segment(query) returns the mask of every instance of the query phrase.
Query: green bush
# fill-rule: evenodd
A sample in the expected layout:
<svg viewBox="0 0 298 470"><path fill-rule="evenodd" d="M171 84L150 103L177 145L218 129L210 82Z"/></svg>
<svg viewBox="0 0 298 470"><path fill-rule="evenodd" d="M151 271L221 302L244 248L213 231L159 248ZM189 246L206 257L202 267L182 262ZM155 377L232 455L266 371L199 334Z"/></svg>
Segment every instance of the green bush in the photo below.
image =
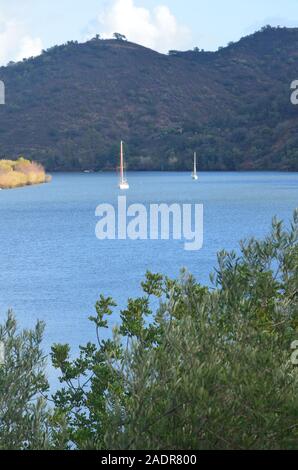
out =
<svg viewBox="0 0 298 470"><path fill-rule="evenodd" d="M81 347L80 357L71 362L67 345L54 345L52 354L54 366L61 369L61 381L66 384L55 396L56 407L67 419L70 442L77 448L114 449L298 449L298 370L290 361L291 352L290 345L298 337L298 308L297 297L298 275L298 212L296 212L290 230L284 229L281 222L274 221L271 235L262 241L253 240L241 245L241 254L221 252L218 256L218 268L212 276L213 288L206 288L196 283L192 276L184 272L180 280L172 280L157 274L148 273L142 286L144 293L142 297L128 300L127 308L121 312L121 324L114 331L113 340L104 341L100 339L100 329L108 327L108 319L115 304L111 298L101 297L96 306L96 316L90 318L96 328L98 343ZM152 297L160 298L160 306L155 312L152 308Z"/></svg>
<svg viewBox="0 0 298 470"><path fill-rule="evenodd" d="M252 240L241 245L240 254L223 252L218 254L218 267L211 276L212 287L201 286L184 270L179 280L172 280L159 274L146 273L142 297L128 300L127 307L120 314L120 323L109 340L101 340L102 329L109 328L109 318L116 306L112 299L101 296L96 305L96 315L89 318L96 328L97 342L80 347L80 356L72 360L69 345L52 346L52 365L60 370L62 387L53 396L54 406L49 407L45 400L48 387L45 375L45 362L41 347L43 325L38 323L35 329L18 332L15 319L11 311L0 329L0 345L4 346L5 356L0 365L0 449L142 449L146 450L255 449L298 449L298 370L291 360L291 345L298 337L298 210L290 227L286 229L281 222L274 220L271 234L262 241Z"/></svg>
<svg viewBox="0 0 298 470"><path fill-rule="evenodd" d="M42 395L48 388L44 370L45 360L40 347L44 325L39 322L33 331L27 330L18 333L15 316L9 311L5 323L0 326L0 340L4 354L4 360L0 367L0 449L26 449L47 448L49 443L48 438L49 424L48 420L49 416L45 400Z"/></svg>

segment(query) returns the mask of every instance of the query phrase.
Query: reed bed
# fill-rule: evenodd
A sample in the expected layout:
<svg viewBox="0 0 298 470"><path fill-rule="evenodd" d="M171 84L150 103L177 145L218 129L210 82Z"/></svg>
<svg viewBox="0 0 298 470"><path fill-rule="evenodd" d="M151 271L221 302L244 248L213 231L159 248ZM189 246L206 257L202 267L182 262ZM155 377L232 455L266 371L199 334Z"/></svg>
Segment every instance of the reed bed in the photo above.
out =
<svg viewBox="0 0 298 470"><path fill-rule="evenodd" d="M6 159L0 160L0 189L10 189L30 185L45 183L50 181L51 177L45 173L45 171L42 165L38 163L28 160L22 157L17 160L10 160Z"/></svg>

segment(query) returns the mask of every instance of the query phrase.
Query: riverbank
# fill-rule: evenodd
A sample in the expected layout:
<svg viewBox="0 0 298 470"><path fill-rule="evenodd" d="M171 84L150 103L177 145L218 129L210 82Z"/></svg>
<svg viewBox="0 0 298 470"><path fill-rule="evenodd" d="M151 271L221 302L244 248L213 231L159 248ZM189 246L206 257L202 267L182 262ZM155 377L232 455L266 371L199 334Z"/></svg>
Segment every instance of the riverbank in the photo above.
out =
<svg viewBox="0 0 298 470"><path fill-rule="evenodd" d="M22 157L17 160L5 160L7 159L0 160L0 189L11 189L24 186L31 185L46 183L51 181L51 176L46 174L43 166L38 163L30 161Z"/></svg>

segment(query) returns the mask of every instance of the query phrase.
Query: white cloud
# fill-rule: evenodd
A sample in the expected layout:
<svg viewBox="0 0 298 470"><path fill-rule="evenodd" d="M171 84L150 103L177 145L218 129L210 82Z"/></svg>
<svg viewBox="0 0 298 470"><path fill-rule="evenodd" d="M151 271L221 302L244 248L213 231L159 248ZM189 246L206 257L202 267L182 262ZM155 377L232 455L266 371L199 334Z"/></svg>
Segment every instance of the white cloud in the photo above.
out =
<svg viewBox="0 0 298 470"><path fill-rule="evenodd" d="M40 38L33 38L27 33L23 23L20 22L13 19L8 19L0 18L0 65L5 65L10 61L17 61L40 54L42 49L42 42Z"/></svg>
<svg viewBox="0 0 298 470"><path fill-rule="evenodd" d="M167 6L161 5L157 6L151 11L145 8L136 6L133 0L113 0L112 5L104 10L98 17L96 21L89 30L87 39L99 32L103 38L111 38L114 32L118 32L125 35L131 41L162 52L166 52L170 49L182 49L190 44L191 35L188 28L178 23L175 17Z"/></svg>
<svg viewBox="0 0 298 470"><path fill-rule="evenodd" d="M21 60L24 58L32 57L36 56L40 54L42 50L42 42L40 38L33 38L29 36L23 36L20 42L18 55L16 56L16 60Z"/></svg>

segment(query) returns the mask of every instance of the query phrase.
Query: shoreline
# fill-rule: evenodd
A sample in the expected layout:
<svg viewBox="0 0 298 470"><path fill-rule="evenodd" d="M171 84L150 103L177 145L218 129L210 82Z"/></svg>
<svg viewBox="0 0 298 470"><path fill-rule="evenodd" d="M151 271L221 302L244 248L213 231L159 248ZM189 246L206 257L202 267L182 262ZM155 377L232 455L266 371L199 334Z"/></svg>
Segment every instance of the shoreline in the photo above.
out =
<svg viewBox="0 0 298 470"><path fill-rule="evenodd" d="M275 174L280 173L289 174L294 173L298 173L298 170L273 170L267 169L269 170L198 170L198 173L242 173L246 174L265 173L270 173ZM51 170L51 174L84 174L88 175L97 174L118 174L117 169L113 170ZM134 169L125 170L127 174L132 173L170 173L185 173L187 174L192 172L192 170L146 170Z"/></svg>
<svg viewBox="0 0 298 470"><path fill-rule="evenodd" d="M10 190L24 188L24 187L37 186L50 183L52 179L52 176L50 175L45 175L48 177L43 181L38 182L34 183L31 183L21 184L9 187L1 187L0 185L0 191L3 190L5 191Z"/></svg>

